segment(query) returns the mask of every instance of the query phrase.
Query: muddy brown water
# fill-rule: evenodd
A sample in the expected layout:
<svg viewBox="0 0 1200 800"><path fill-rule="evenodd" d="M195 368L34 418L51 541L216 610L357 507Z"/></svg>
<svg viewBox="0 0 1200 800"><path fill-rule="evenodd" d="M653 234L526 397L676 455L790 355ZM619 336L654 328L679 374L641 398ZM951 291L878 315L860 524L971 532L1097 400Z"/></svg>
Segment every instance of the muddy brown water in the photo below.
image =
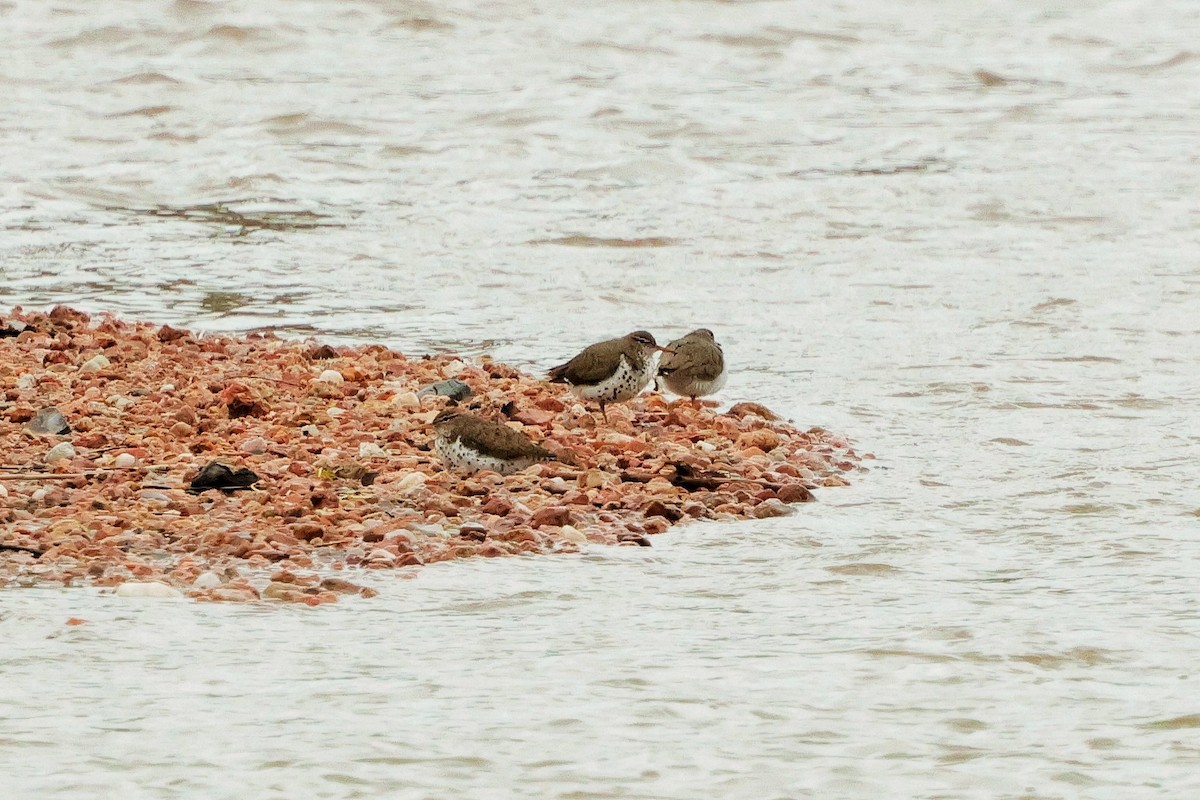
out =
<svg viewBox="0 0 1200 800"><path fill-rule="evenodd" d="M0 591L0 767L6 796L72 798L698 798L1187 798L1200 790L1200 568L1198 164L1200 4L1189 2L673 2L273 2L0 0L0 306L69 304L211 331L273 330L335 341L381 341L410 353L461 349L544 370L590 341L644 327L667 339L703 324L716 330L734 370L721 399L762 401L802 424L835 428L878 456L870 471L787 519L680 527L647 549L595 549L580 557L466 562L427 568L413 580L371 575L382 596L314 611L129 600L82 589Z"/></svg>

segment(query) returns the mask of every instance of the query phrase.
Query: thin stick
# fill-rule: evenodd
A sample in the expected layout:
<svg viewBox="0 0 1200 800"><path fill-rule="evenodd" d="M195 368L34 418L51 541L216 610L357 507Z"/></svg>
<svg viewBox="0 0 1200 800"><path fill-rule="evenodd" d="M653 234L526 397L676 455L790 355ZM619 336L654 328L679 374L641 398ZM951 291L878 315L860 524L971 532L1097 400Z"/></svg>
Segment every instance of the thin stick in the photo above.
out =
<svg viewBox="0 0 1200 800"><path fill-rule="evenodd" d="M66 480L91 477L102 470L95 470L81 473L0 473L0 480Z"/></svg>
<svg viewBox="0 0 1200 800"><path fill-rule="evenodd" d="M0 471L0 480L66 480L78 478L89 478L108 473L121 473L146 472L172 469L176 465L159 464L155 465L145 465L122 468L111 467L94 469L81 472L67 473L26 472L22 473L6 472ZM0 467L0 470L20 469L18 467Z"/></svg>
<svg viewBox="0 0 1200 800"><path fill-rule="evenodd" d="M677 474L670 477L657 473L643 473L623 472L619 474L622 481L642 483L647 483L658 477L666 478L672 484L691 491L698 489L716 490L726 485L737 483L746 483L774 491L779 491L785 484L770 482L759 479L737 476L697 475L689 475ZM810 492L810 487L804 485L805 490Z"/></svg>
<svg viewBox="0 0 1200 800"><path fill-rule="evenodd" d="M221 378L236 380L260 380L278 383L298 388L302 388L303 384L280 378L274 378L258 375L238 374L232 375L222 375Z"/></svg>
<svg viewBox="0 0 1200 800"><path fill-rule="evenodd" d="M24 552L31 553L36 558L44 554L45 551L36 548L16 545L0 544L0 551Z"/></svg>

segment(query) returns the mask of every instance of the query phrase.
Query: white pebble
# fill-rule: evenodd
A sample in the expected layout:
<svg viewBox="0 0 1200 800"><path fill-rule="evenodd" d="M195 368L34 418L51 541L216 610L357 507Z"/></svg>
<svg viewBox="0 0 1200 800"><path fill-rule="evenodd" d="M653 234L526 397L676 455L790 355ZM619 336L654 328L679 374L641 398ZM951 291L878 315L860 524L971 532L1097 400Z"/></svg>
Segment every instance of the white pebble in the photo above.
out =
<svg viewBox="0 0 1200 800"><path fill-rule="evenodd" d="M117 587L115 592L116 596L125 597L168 598L183 597L182 593L167 584L156 581L149 582L126 582Z"/></svg>
<svg viewBox="0 0 1200 800"><path fill-rule="evenodd" d="M378 563L392 563L396 560L396 556L388 551L383 549L375 549L366 558L367 561Z"/></svg>
<svg viewBox="0 0 1200 800"><path fill-rule="evenodd" d="M344 378L340 372L336 370L329 369L324 371L317 377L316 381L339 385L344 383Z"/></svg>
<svg viewBox="0 0 1200 800"><path fill-rule="evenodd" d="M193 582L193 587L200 589L209 589L218 587L222 585L222 580L216 573L209 571L200 574Z"/></svg>
<svg viewBox="0 0 1200 800"><path fill-rule="evenodd" d="M136 457L128 453L121 453L114 458L113 465L115 468L126 469L134 467L136 465L137 461Z"/></svg>
<svg viewBox="0 0 1200 800"><path fill-rule="evenodd" d="M332 406L327 410L327 414L332 417L337 417L341 416L345 414L345 409L336 406Z"/></svg>
<svg viewBox="0 0 1200 800"><path fill-rule="evenodd" d="M48 494L49 490L43 487L33 491L30 496L31 501L35 503L40 503L45 497Z"/></svg>
<svg viewBox="0 0 1200 800"><path fill-rule="evenodd" d="M584 544L588 541L586 535L571 525L564 525L559 530L559 536L565 540L580 544Z"/></svg>
<svg viewBox="0 0 1200 800"><path fill-rule="evenodd" d="M543 488L552 493L557 494L563 494L574 488L574 484L570 484L561 477L556 476L547 480L542 483Z"/></svg>
<svg viewBox="0 0 1200 800"><path fill-rule="evenodd" d="M619 444L631 442L636 440L636 437L616 432L612 432L607 434L603 437L603 441L613 444Z"/></svg>
<svg viewBox="0 0 1200 800"><path fill-rule="evenodd" d="M175 391L176 387L173 383L165 383L159 387L159 392L162 393L167 394Z"/></svg>
<svg viewBox="0 0 1200 800"><path fill-rule="evenodd" d="M591 427L595 425L595 421L591 414L583 405L576 403L570 407L566 415L565 421L568 427L576 427L582 425L586 427Z"/></svg>
<svg viewBox="0 0 1200 800"><path fill-rule="evenodd" d="M358 454L359 458L363 459L376 458L383 458L387 457L386 451L376 443L372 442L363 442L359 444Z"/></svg>
<svg viewBox="0 0 1200 800"><path fill-rule="evenodd" d="M111 364L110 360L103 354L98 354L82 364L80 367L80 372L96 372L106 368Z"/></svg>
<svg viewBox="0 0 1200 800"><path fill-rule="evenodd" d="M420 400L415 392L410 391L396 395L393 402L398 408L405 409L414 409L420 407Z"/></svg>
<svg viewBox="0 0 1200 800"><path fill-rule="evenodd" d="M75 457L76 453L75 449L70 442L62 442L49 450L44 458L46 464L52 465L65 460L69 460Z"/></svg>
<svg viewBox="0 0 1200 800"><path fill-rule="evenodd" d="M2 482L0 484L0 498L7 498L9 494L7 489Z"/></svg>
<svg viewBox="0 0 1200 800"><path fill-rule="evenodd" d="M454 378L461 374L466 368L466 364L462 361L456 359L446 364L443 370L443 375L447 378Z"/></svg>
<svg viewBox="0 0 1200 800"><path fill-rule="evenodd" d="M17 378L16 385L18 389L25 390L35 388L38 382L38 378L31 374L23 374Z"/></svg>
<svg viewBox="0 0 1200 800"><path fill-rule="evenodd" d="M424 486L427 478L425 474L420 472L411 472L397 483L397 490L404 492L419 487Z"/></svg>

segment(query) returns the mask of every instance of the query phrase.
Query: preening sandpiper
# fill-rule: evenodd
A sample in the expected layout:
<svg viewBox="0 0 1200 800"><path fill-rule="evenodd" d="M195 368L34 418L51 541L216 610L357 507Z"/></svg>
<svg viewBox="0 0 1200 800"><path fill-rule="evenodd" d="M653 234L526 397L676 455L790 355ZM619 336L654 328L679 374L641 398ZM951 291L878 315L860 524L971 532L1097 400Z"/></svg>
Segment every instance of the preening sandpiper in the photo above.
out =
<svg viewBox="0 0 1200 800"><path fill-rule="evenodd" d="M715 393L725 385L727 375L722 347L716 342L712 331L701 327L670 343L666 348L671 351L660 360L658 372L669 389L676 394L689 397L693 401L699 397Z"/></svg>

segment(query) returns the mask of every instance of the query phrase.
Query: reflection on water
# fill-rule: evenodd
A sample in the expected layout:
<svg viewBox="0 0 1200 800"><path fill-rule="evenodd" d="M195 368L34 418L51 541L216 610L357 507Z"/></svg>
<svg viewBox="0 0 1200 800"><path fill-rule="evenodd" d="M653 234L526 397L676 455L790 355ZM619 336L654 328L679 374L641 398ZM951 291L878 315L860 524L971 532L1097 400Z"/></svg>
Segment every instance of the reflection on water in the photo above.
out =
<svg viewBox="0 0 1200 800"><path fill-rule="evenodd" d="M649 2L599 5L376 2L241 5L193 0L74 5L0 3L0 143L0 306L68 303L209 331L262 330L395 345L412 354L459 349L543 371L593 340L642 327L668 339L702 325L717 330L733 369L723 400L759 400L798 422L842 431L879 456L869 472L789 519L677 529L648 548L595 551L581 557L438 565L410 581L372 574L381 597L322 610L136 604L82 590L3 592L0 767L14 796L329 797L1188 797L1199 788L1195 714L1198 414L1195 144L1200 6L1106 1L1052 9L1001 3L850 4Z"/></svg>
<svg viewBox="0 0 1200 800"><path fill-rule="evenodd" d="M244 236L261 230L282 231L296 231L327 227L343 227L340 223L324 221L328 216L308 211L236 210L228 203L220 202L184 207L159 206L154 208L134 209L113 208L108 211L133 213L159 218L176 218L216 226L229 235Z"/></svg>

